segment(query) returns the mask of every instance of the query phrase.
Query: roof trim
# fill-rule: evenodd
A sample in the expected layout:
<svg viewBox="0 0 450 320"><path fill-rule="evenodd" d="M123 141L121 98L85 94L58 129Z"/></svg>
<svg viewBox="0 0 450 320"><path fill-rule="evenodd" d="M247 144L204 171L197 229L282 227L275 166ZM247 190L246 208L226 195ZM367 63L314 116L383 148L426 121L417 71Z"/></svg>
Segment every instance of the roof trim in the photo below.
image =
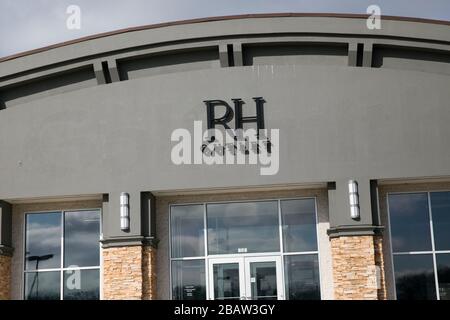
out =
<svg viewBox="0 0 450 320"><path fill-rule="evenodd" d="M264 13L262 14L253 14L231 15L200 18L174 21L126 28L116 30L92 35L47 46L15 54L0 58L0 63L11 60L61 47L86 41L130 32L174 26L188 24L219 21L255 18L293 17L313 17L336 18L359 19L366 19L370 16L366 14L352 14L330 13ZM450 21L428 19L422 18L405 17L397 16L381 15L382 19L387 20L434 24L450 26Z"/></svg>

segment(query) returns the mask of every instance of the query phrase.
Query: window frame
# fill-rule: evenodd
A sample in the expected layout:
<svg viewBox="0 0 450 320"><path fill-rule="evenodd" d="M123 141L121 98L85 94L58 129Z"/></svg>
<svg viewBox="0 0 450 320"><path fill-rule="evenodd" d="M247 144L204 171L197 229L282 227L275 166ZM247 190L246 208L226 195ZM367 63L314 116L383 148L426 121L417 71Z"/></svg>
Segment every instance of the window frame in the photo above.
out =
<svg viewBox="0 0 450 320"><path fill-rule="evenodd" d="M205 272L206 300L210 300L209 291L209 270L208 265L209 259L230 257L250 257L279 256L281 259L281 274L284 288L286 286L285 267L285 256L304 255L317 255L319 278L320 301L323 299L323 291L322 278L320 241L319 232L319 222L317 196L307 196L303 197L273 198L249 199L230 200L214 201L185 202L177 203L169 203L168 236L169 246L169 296L172 301L174 299L172 287L173 283L172 274L172 261L179 260L204 260ZM216 255L208 255L208 248L207 215L207 204L214 204L242 203L255 202L269 202L272 201L277 201L279 237L280 250L273 252L220 254ZM281 208L281 201L290 200L309 200L314 200L314 213L317 249L316 251L284 252L283 223ZM190 257L172 258L172 236L171 232L172 222L172 207L181 206L189 206L192 205L203 205L204 248L204 255L195 257ZM287 300L287 291L284 298Z"/></svg>
<svg viewBox="0 0 450 320"><path fill-rule="evenodd" d="M394 297L397 301L397 292L394 260L394 256L407 255L431 255L433 263L434 278L436 294L436 300L440 300L438 272L437 267L437 263L436 256L439 254L450 254L450 250L436 250L435 243L433 217L431 205L431 193L450 192L450 190L426 190L422 191L409 191L387 192L386 195L386 206L388 221L388 229L390 245L390 252L389 252L391 260L392 276L393 289L394 293ZM426 194L427 198L428 212L428 219L430 231L431 243L431 251L414 251L398 252L394 252L392 244L391 215L389 204L389 199L390 195L404 195L407 194Z"/></svg>
<svg viewBox="0 0 450 320"><path fill-rule="evenodd" d="M21 274L21 296L22 300L26 300L26 287L25 282L27 273L44 272L59 272L60 280L60 295L59 300L64 300L64 272L72 270L99 270L99 300L102 300L103 294L103 276L102 272L103 268L103 260L101 248L102 224L102 208L75 208L73 209L61 209L47 210L27 211L23 214L22 251L22 256L21 263L23 264ZM93 266L73 268L64 268L64 253L65 217L65 212L79 212L82 211L99 211L99 239L98 243L99 249L99 266ZM26 241L27 233L27 216L34 214L47 214L50 213L61 213L61 221L60 225L61 229L61 237L60 241L61 249L61 253L60 268L53 268L37 270L26 270L26 251L27 239Z"/></svg>

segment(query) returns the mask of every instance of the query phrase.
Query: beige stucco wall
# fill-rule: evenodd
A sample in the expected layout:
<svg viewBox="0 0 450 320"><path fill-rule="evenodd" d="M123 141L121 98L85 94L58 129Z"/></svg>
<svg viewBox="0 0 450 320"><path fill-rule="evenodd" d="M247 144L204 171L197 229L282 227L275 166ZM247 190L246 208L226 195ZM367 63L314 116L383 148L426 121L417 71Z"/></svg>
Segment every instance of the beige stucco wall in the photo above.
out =
<svg viewBox="0 0 450 320"><path fill-rule="evenodd" d="M403 192L415 192L438 191L450 191L450 182L441 182L437 183L433 182L428 182L426 183L409 183L397 184L381 185L379 188L379 201L381 222L385 229L383 236L383 252L385 264L385 274L387 290L387 299L395 299L395 283L393 269L392 251L390 237L390 229L388 213L387 199L388 193Z"/></svg>
<svg viewBox="0 0 450 320"><path fill-rule="evenodd" d="M265 199L316 197L318 221L318 238L319 260L322 299L333 299L333 280L331 254L330 243L327 233L329 226L328 201L328 194L326 189L299 189L295 190L252 191L248 192L195 195L184 195L157 197L157 236L159 240L157 255L157 299L170 299L169 246L169 205L179 203L197 203L219 201L250 200Z"/></svg>
<svg viewBox="0 0 450 320"><path fill-rule="evenodd" d="M82 201L60 201L43 203L41 202L37 203L17 204L13 204L13 211L12 222L13 226L12 233L12 244L14 249L14 253L12 258L11 299L17 300L19 299L23 299L23 292L24 248L24 230L25 214L29 212L41 212L57 210L95 209L103 207L101 200L84 200Z"/></svg>

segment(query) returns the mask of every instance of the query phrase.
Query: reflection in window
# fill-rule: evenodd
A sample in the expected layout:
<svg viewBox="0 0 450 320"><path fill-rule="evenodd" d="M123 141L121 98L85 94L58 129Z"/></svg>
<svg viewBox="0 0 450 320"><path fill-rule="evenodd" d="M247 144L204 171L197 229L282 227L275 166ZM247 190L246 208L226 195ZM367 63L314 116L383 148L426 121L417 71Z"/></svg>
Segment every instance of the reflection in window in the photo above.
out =
<svg viewBox="0 0 450 320"><path fill-rule="evenodd" d="M393 251L398 252L421 251L431 250L431 238L429 222L428 197L426 193L413 193L409 194L395 194L389 196L389 207L392 237L392 243Z"/></svg>
<svg viewBox="0 0 450 320"><path fill-rule="evenodd" d="M285 267L286 289L286 297L290 300L320 300L320 288L319 271L318 258L317 254L306 255L291 255L285 256Z"/></svg>
<svg viewBox="0 0 450 320"><path fill-rule="evenodd" d="M171 259L172 299L206 299L206 286L205 261L209 261L209 255L220 255L224 254L244 256L250 253L268 253L285 258L285 270L284 275L289 299L320 299L320 294L316 218L315 199L275 200L197 204L189 205L174 205L170 206ZM240 293L239 274L239 264L231 262L213 265L211 277L214 284L214 290L211 294L217 299L240 299ZM252 270L254 281L251 285L253 299L272 299L277 296L277 292L273 290L275 281L273 261L250 264L258 269Z"/></svg>
<svg viewBox="0 0 450 320"><path fill-rule="evenodd" d="M279 245L279 230L278 207L277 201L265 201L263 202L254 202L211 204L207 204L208 245L208 254L215 254L247 253L256 252L275 252L280 250Z"/></svg>
<svg viewBox="0 0 450 320"><path fill-rule="evenodd" d="M61 215L60 211L55 213L33 214L28 214L26 217L26 233L25 264L27 270L34 270L58 268L60 267L61 259Z"/></svg>
<svg viewBox="0 0 450 320"><path fill-rule="evenodd" d="M284 250L287 252L310 251L317 251L317 245L316 222L315 203L315 199L299 199L297 200L287 200L281 201L281 208L283 227L283 240Z"/></svg>
<svg viewBox="0 0 450 320"><path fill-rule="evenodd" d="M28 300L60 300L60 271L56 272L33 272L25 273L25 290L26 294L25 298Z"/></svg>
<svg viewBox="0 0 450 320"><path fill-rule="evenodd" d="M251 281L251 300L276 300L278 296L277 280L276 263L273 261L269 261L265 262L250 262L250 277L255 281Z"/></svg>
<svg viewBox="0 0 450 320"><path fill-rule="evenodd" d="M394 257L395 272L397 299L402 300L427 300L436 299L436 290L434 278L433 261L432 255L426 254L428 255L399 255Z"/></svg>
<svg viewBox="0 0 450 320"><path fill-rule="evenodd" d="M223 264L215 264L213 268L214 294L214 298L217 300L239 300L241 295L240 292L239 265L238 263L225 263Z"/></svg>
<svg viewBox="0 0 450 320"><path fill-rule="evenodd" d="M182 260L172 261L172 295L174 300L202 300L206 299L206 286L205 281L206 277L205 270L205 261L202 259L197 259L195 260Z"/></svg>
<svg viewBox="0 0 450 320"><path fill-rule="evenodd" d="M437 254L436 257L437 263L437 268L439 287L440 300L450 300L450 254Z"/></svg>
<svg viewBox="0 0 450 320"><path fill-rule="evenodd" d="M99 259L99 241L100 219L100 215L99 211L73 211L64 213L64 266L68 267L72 265L76 265L80 267L97 266L100 264Z"/></svg>
<svg viewBox="0 0 450 320"><path fill-rule="evenodd" d="M447 254L450 247L450 192L425 192L417 193L392 194L388 197L391 231L397 299L450 299L450 277L449 272L450 262ZM437 275L434 274L437 269Z"/></svg>
<svg viewBox="0 0 450 320"><path fill-rule="evenodd" d="M183 205L181 206L173 206L171 212L171 225L172 247L171 249L173 258L186 257L193 257L202 256L205 254L204 249L204 205Z"/></svg>
<svg viewBox="0 0 450 320"><path fill-rule="evenodd" d="M99 256L100 214L99 210L82 210L76 211L26 214L26 221L25 288L25 299L35 300L84 299L99 299ZM63 275L63 283L60 282Z"/></svg>
<svg viewBox="0 0 450 320"><path fill-rule="evenodd" d="M99 282L99 272L98 268L93 270L68 270L64 272L64 300L96 300L100 299L99 294L98 286Z"/></svg>
<svg viewBox="0 0 450 320"><path fill-rule="evenodd" d="M450 250L450 192L434 192L430 194L432 215L433 217L433 225L435 245L436 250Z"/></svg>

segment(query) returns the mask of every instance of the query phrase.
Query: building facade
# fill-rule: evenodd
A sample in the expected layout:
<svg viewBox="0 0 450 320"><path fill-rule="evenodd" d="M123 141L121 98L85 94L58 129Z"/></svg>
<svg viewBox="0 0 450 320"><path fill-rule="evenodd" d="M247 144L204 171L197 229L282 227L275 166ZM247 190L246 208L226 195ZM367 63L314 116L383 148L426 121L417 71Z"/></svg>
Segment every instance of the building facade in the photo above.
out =
<svg viewBox="0 0 450 320"><path fill-rule="evenodd" d="M221 17L134 28L87 38L0 59L0 299L450 299L450 22L382 17L382 29L368 30L365 15L271 14ZM271 135L271 162L218 164L197 163L194 157L205 154L203 130L199 141L194 124L201 122L204 128L278 129L278 135ZM177 143L186 140L190 132L194 140L181 152ZM263 167L272 166L272 171L264 175ZM174 139L179 129L185 139Z"/></svg>

